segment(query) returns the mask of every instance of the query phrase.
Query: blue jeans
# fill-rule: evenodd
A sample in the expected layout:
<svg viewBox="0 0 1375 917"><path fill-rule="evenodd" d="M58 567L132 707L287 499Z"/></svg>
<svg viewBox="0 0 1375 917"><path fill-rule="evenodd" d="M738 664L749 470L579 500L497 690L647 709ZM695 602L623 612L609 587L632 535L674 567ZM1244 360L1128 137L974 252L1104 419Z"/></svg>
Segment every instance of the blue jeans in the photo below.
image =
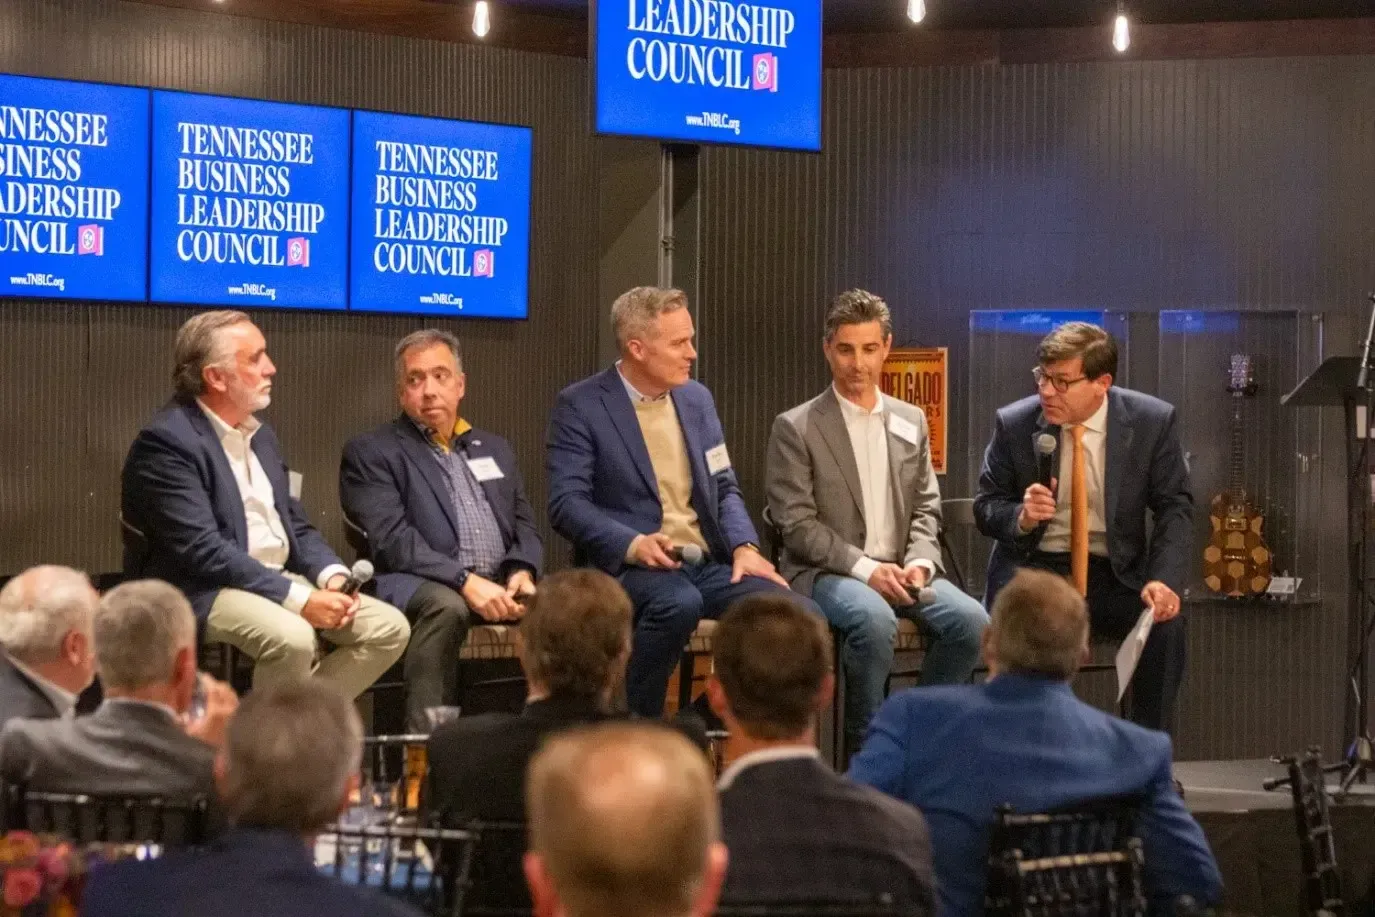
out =
<svg viewBox="0 0 1375 917"><path fill-rule="evenodd" d="M957 683L968 680L979 659L981 636L990 619L980 603L943 578L930 583L937 596L934 604L894 609L878 592L853 577L822 573L816 580L811 595L843 642L840 656L845 678L845 739L851 751L858 748L869 722L884 699L884 688L894 660L893 642L899 614L914 621L934 639L923 660L921 684L926 685Z"/></svg>
<svg viewBox="0 0 1375 917"><path fill-rule="evenodd" d="M746 576L739 583L731 584L732 566L709 561L699 566L685 565L677 570L659 570L637 567L627 568L618 579L630 598L635 612L632 649L626 672L627 703L631 711L639 716L656 718L662 715L669 680L687 642L701 619L717 619L732 603L752 593L772 592L790 596L809 611L820 613L811 601L763 578Z"/></svg>

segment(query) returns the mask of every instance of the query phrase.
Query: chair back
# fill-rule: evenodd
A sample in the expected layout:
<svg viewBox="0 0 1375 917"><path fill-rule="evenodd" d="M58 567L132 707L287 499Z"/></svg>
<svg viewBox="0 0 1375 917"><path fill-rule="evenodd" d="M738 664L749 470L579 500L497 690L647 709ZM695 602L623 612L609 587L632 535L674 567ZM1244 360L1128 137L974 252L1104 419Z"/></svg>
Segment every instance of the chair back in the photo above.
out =
<svg viewBox="0 0 1375 917"><path fill-rule="evenodd" d="M346 540L350 547L355 553L355 559L371 559L368 535L367 531L353 520L345 513L343 519Z"/></svg>
<svg viewBox="0 0 1375 917"><path fill-rule="evenodd" d="M159 847L178 847L204 844L210 837L209 801L204 797L171 801L160 797L71 794L31 791L20 785L6 785L4 789L4 829L56 835L78 843L116 843L147 844Z"/></svg>
<svg viewBox="0 0 1375 917"><path fill-rule="evenodd" d="M780 563L783 546L783 536L781 530L773 519L770 509L766 504L760 516L764 526L761 535L762 545L765 555L776 569Z"/></svg>
<svg viewBox="0 0 1375 917"><path fill-rule="evenodd" d="M1304 913L1310 917L1341 917L1345 911L1335 853L1335 847L1327 793L1325 789L1324 770L1319 749L1311 748L1301 757L1284 758L1288 771L1304 876Z"/></svg>
<svg viewBox="0 0 1375 917"><path fill-rule="evenodd" d="M942 522L938 535L939 546L942 550L950 580L963 591L967 591L968 584L955 547L950 544L949 536L953 531L973 532L976 527L972 498L948 498L941 501ZM961 538L960 545L966 543Z"/></svg>
<svg viewBox="0 0 1375 917"><path fill-rule="evenodd" d="M403 814L414 814L424 806L422 796L428 773L427 734L401 734L364 737L360 779L360 785L368 792L385 792L390 798L389 808Z"/></svg>
<svg viewBox="0 0 1375 917"><path fill-rule="evenodd" d="M523 821L473 821L467 827L478 839L473 858L470 886L461 911L462 917L528 917L534 912L523 870L523 858L527 848L527 826Z"/></svg>
<svg viewBox="0 0 1375 917"><path fill-rule="evenodd" d="M376 825L348 825L337 823L318 835L316 845L316 862L324 872L343 882L372 888L405 901L429 915L455 917L462 913L463 901L470 882L470 870L476 838L470 831L421 827L392 823Z"/></svg>
<svg viewBox="0 0 1375 917"><path fill-rule="evenodd" d="M129 521L120 513L118 517L120 525L121 539L123 550L122 568L125 580L136 578L142 575L147 566L150 547L146 534Z"/></svg>
<svg viewBox="0 0 1375 917"><path fill-rule="evenodd" d="M987 917L1077 917L1086 913L1106 917L1143 917L1147 910L1142 881L1143 865L1142 843L1134 830L1140 797L1121 797L1087 802L1048 813L1018 814L1006 805L997 814L990 843L985 910Z"/></svg>

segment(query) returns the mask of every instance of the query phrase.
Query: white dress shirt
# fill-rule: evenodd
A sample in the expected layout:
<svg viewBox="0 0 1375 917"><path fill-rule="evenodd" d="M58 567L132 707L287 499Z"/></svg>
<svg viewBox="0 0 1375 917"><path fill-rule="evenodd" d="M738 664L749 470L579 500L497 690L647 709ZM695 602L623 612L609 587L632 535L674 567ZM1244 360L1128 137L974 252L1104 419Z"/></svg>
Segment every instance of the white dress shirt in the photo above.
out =
<svg viewBox="0 0 1375 917"><path fill-rule="evenodd" d="M13 666L30 679L57 710L60 718L69 718L73 716L77 699L77 695L65 689L29 668L11 654L9 660Z"/></svg>
<svg viewBox="0 0 1375 917"><path fill-rule="evenodd" d="M867 411L844 396L833 386L834 394L839 402L858 469L866 531L864 554L849 571L851 576L866 584L881 562L898 562L902 545L895 543L896 526L885 409L881 392L875 388L876 402L873 411ZM918 560L908 567L920 567L925 570L929 581L935 568L929 561Z"/></svg>
<svg viewBox="0 0 1375 917"><path fill-rule="evenodd" d="M268 568L279 571L284 569L290 554L290 544L281 518L275 507L275 493L272 485L251 445L252 438L261 427L261 422L251 416L239 427L232 427L198 399L198 404L211 423L224 450L242 498L248 538L248 554ZM312 591L309 587L293 581L282 604L290 611L299 614L309 599ZM334 575L349 575L349 569L339 564L325 567L318 577L317 585L322 589Z"/></svg>
<svg viewBox="0 0 1375 917"><path fill-rule="evenodd" d="M1104 503L1107 419L1107 401L1105 397L1099 408L1084 424L1083 442L1088 503L1090 554L1107 556L1105 513ZM1070 549L1070 526L1072 490L1073 437L1068 426L1064 426L1060 433L1057 507L1055 516L1050 520L1039 544L1039 550L1050 553L1068 553Z"/></svg>

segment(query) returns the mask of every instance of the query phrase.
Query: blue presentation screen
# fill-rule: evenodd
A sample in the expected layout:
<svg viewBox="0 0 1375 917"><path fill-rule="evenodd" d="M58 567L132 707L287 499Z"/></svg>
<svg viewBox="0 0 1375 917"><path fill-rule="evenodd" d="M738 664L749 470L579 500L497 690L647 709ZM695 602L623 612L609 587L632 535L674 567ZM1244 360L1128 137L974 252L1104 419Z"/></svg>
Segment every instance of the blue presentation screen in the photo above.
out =
<svg viewBox="0 0 1375 917"><path fill-rule="evenodd" d="M354 113L350 309L360 311L513 318L527 317L528 293L532 131L527 128L358 111Z"/></svg>
<svg viewBox="0 0 1375 917"><path fill-rule="evenodd" d="M594 0L595 122L597 132L699 143L750 145L816 151L821 147L821 0Z"/></svg>
<svg viewBox="0 0 1375 917"><path fill-rule="evenodd" d="M105 300L142 300L146 297L149 92L142 89L0 75L0 295Z"/></svg>
<svg viewBox="0 0 1375 917"><path fill-rule="evenodd" d="M346 309L349 127L348 110L159 91L152 91L150 297L153 301L248 306Z"/></svg>

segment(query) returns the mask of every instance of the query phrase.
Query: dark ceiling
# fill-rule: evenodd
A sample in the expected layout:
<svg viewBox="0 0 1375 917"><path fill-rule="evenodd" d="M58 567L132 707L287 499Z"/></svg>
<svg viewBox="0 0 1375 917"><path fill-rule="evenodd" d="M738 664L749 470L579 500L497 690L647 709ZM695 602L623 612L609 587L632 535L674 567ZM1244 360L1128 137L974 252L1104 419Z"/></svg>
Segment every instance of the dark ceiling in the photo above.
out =
<svg viewBox="0 0 1375 917"><path fill-rule="evenodd" d="M1109 23L1115 10L1115 0L926 0L928 15L919 28L964 29L1008 29L1089 26ZM1321 18L1342 18L1375 15L1375 0L1125 0L1132 20L1145 23L1184 23ZM905 15L907 0L823 0L826 29L833 32L879 31L913 27ZM493 0L496 7L505 4L557 15L581 18L587 16L588 0Z"/></svg>

